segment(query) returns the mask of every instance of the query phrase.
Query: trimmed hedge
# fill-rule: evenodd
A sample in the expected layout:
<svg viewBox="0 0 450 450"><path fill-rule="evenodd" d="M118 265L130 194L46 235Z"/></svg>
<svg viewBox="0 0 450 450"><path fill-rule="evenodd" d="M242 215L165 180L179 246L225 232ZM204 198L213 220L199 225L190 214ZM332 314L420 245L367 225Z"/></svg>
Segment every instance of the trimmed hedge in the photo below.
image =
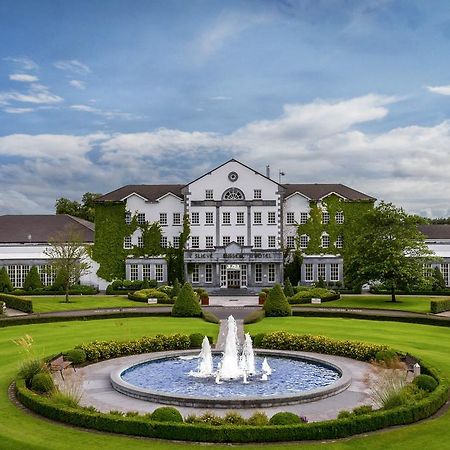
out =
<svg viewBox="0 0 450 450"><path fill-rule="evenodd" d="M52 285L47 287L39 288L27 291L24 289L14 289L11 294L19 296L47 295L63 295L65 290L61 289L55 289ZM73 285L69 290L69 295L95 295L99 292L96 287L85 285Z"/></svg>
<svg viewBox="0 0 450 450"><path fill-rule="evenodd" d="M450 311L450 299L438 299L436 300L431 300L430 305L430 309L433 314L436 314L441 312Z"/></svg>
<svg viewBox="0 0 450 450"><path fill-rule="evenodd" d="M172 316L177 317L202 317L202 309L199 303L199 295L194 291L189 283L185 283L176 299L172 308Z"/></svg>
<svg viewBox="0 0 450 450"><path fill-rule="evenodd" d="M291 308L281 287L279 284L275 284L273 288L271 288L268 294L263 307L266 317L277 317L288 316L292 315Z"/></svg>
<svg viewBox="0 0 450 450"><path fill-rule="evenodd" d="M27 313L33 313L33 305L31 300L18 297L14 295L0 293L0 298L6 305L9 308L15 309Z"/></svg>
<svg viewBox="0 0 450 450"><path fill-rule="evenodd" d="M312 298L320 298L324 302L336 300L340 299L340 294L328 289L315 287L317 288L312 288L299 290L296 294L288 298L289 304L301 304L310 303Z"/></svg>
<svg viewBox="0 0 450 450"><path fill-rule="evenodd" d="M1 301L0 302L0 316L4 314L4 307L6 307L6 306L5 302Z"/></svg>
<svg viewBox="0 0 450 450"><path fill-rule="evenodd" d="M149 298L156 298L158 304L172 304L173 300L169 296L168 294L160 290L153 288L147 289L142 289L138 291L128 293L128 299L135 301L142 302L147 302Z"/></svg>
<svg viewBox="0 0 450 450"><path fill-rule="evenodd" d="M410 290L412 291L400 290L396 291L396 295L420 295L443 296L450 296L450 289L446 288L445 290L438 290L434 291L430 289L431 290ZM370 292L374 294L385 295L391 295L391 290L381 289L371 287Z"/></svg>

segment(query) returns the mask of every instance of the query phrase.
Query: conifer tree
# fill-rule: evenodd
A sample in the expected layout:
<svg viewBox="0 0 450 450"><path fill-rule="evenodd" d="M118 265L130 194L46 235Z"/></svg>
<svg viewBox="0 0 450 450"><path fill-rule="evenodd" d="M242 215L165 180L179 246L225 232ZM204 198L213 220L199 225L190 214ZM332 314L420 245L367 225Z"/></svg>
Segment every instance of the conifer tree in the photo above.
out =
<svg viewBox="0 0 450 450"><path fill-rule="evenodd" d="M30 291L36 289L42 288L42 284L39 273L36 266L33 266L26 276L25 281L24 279L23 289L27 291Z"/></svg>
<svg viewBox="0 0 450 450"><path fill-rule="evenodd" d="M9 292L13 291L13 287L7 271L6 267L2 267L0 271L0 292Z"/></svg>
<svg viewBox="0 0 450 450"><path fill-rule="evenodd" d="M266 317L271 317L288 316L292 314L291 307L286 298L280 285L276 284L269 292L266 300L264 304L264 309Z"/></svg>
<svg viewBox="0 0 450 450"><path fill-rule="evenodd" d="M172 316L179 317L198 317L202 315L202 311L201 307L199 303L199 298L197 294L193 291L192 287L189 283L185 283L182 288L172 308Z"/></svg>

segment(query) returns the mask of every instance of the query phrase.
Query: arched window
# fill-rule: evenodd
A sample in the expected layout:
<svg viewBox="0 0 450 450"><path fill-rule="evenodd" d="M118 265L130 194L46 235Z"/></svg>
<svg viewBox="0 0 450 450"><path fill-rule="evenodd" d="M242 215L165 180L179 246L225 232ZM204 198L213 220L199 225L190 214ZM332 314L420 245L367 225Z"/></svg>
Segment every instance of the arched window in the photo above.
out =
<svg viewBox="0 0 450 450"><path fill-rule="evenodd" d="M245 198L243 193L240 189L232 187L228 189L223 193L222 198L224 200L244 200Z"/></svg>

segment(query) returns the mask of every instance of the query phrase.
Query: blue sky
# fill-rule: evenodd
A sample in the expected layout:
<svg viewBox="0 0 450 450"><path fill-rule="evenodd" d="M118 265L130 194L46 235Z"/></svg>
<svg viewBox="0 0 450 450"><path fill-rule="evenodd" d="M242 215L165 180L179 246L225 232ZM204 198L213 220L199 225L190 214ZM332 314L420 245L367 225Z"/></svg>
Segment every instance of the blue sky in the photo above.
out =
<svg viewBox="0 0 450 450"><path fill-rule="evenodd" d="M44 1L0 0L0 177L9 181L0 200L0 213L51 212L58 196L79 197L85 190L106 192L126 183L187 182L231 156L260 170L271 163L273 174L285 170L284 182L339 182L405 207L408 211L435 216L450 215L448 170L450 166L450 3L446 1L333 0L263 1Z"/></svg>

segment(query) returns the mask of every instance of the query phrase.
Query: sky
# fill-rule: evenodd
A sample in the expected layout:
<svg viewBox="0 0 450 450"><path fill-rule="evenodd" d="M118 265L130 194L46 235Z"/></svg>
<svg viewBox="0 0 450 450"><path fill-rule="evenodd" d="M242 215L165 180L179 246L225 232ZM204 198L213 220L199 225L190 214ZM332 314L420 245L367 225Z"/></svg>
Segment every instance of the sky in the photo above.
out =
<svg viewBox="0 0 450 450"><path fill-rule="evenodd" d="M0 179L2 183L0 214L20 214L53 213L57 197L80 198L85 191L105 193L126 184L186 183L233 157L263 173L268 163L277 182L279 171L283 171L282 183L342 183L415 213L430 217L450 217L450 3L446 0L246 0L237 1L177 0L39 0L0 0Z"/></svg>

